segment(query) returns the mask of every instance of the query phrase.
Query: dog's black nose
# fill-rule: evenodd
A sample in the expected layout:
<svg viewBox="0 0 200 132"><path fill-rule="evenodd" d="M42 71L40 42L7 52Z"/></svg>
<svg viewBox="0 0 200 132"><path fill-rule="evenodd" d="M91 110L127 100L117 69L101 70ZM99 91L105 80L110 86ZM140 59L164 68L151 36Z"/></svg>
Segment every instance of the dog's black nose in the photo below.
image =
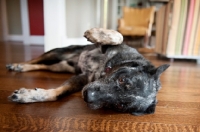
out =
<svg viewBox="0 0 200 132"><path fill-rule="evenodd" d="M89 90L85 90L83 94L84 98L84 101L88 103L91 103L95 101L95 97L96 93L93 91Z"/></svg>

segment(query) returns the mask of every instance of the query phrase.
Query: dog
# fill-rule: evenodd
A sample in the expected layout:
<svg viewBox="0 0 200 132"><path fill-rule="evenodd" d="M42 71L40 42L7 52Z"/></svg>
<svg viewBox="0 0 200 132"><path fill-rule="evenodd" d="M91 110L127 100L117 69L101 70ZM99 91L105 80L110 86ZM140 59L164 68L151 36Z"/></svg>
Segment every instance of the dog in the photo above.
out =
<svg viewBox="0 0 200 132"><path fill-rule="evenodd" d="M21 103L30 103L37 102L54 101L62 97L82 90L82 95L84 100L91 109L108 108L113 109L117 111L130 113L134 115L154 114L157 101L156 97L161 85L159 77L169 66L167 63L156 68L151 62L146 59L134 49L122 43L122 39L118 32L99 28L94 28L85 32L85 37L90 41L96 43L92 45L74 45L62 48L57 48L43 54L37 58L26 62L10 64L6 66L8 70L19 72L26 72L36 70L49 70L55 72L68 72L76 74L60 86L54 89L46 89L38 88L32 89L22 88L13 92L9 97L10 101ZM96 32L89 32L94 31Z"/></svg>

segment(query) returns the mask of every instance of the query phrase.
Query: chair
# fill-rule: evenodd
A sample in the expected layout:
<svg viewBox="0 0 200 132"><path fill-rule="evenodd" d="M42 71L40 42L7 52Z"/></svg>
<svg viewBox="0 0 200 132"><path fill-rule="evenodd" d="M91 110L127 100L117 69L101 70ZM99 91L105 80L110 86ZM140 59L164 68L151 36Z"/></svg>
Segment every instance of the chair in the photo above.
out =
<svg viewBox="0 0 200 132"><path fill-rule="evenodd" d="M140 8L123 7L123 18L119 19L118 24L118 31L124 36L144 36L145 40L144 41L144 46L147 47L149 42L149 39L151 35L152 26L153 24L155 11L155 7L143 8L138 9Z"/></svg>

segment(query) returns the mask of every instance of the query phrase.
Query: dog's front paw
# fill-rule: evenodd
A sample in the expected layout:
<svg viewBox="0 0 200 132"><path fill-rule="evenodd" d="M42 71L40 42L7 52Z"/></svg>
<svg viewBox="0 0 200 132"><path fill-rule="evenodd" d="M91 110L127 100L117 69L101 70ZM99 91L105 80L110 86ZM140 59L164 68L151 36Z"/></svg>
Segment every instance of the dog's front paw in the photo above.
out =
<svg viewBox="0 0 200 132"><path fill-rule="evenodd" d="M9 99L10 100L14 102L23 103L31 103L36 102L51 101L55 100L56 98L51 90L47 90L38 88L32 89L20 88L22 89L16 90L8 97Z"/></svg>
<svg viewBox="0 0 200 132"><path fill-rule="evenodd" d="M19 64L8 64L7 63L6 68L11 71L22 72L23 70L23 65Z"/></svg>
<svg viewBox="0 0 200 132"><path fill-rule="evenodd" d="M34 102L34 100L35 100L33 95L32 92L33 94L33 89L30 89L22 88L18 90L16 90L8 97L11 101L16 102L23 103L27 103ZM36 92L36 88L34 91Z"/></svg>

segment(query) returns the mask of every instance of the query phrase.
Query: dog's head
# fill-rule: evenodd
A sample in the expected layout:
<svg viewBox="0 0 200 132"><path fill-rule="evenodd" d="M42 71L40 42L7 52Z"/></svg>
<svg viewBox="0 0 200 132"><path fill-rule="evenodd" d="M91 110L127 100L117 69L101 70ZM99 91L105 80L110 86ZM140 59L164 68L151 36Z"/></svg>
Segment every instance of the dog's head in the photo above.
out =
<svg viewBox="0 0 200 132"><path fill-rule="evenodd" d="M162 72L166 70L169 66L170 65L166 64L158 67L159 68L154 68L146 66L138 66L134 67L130 66L124 66L115 68L110 70L104 77L100 79L90 83L83 88L83 97L84 99L87 103L90 108L94 109L98 109L104 107L112 108L113 109L118 111L129 112L132 114L136 115L140 115L154 113L157 101L156 98L157 93L160 87L160 82L159 78Z"/></svg>

